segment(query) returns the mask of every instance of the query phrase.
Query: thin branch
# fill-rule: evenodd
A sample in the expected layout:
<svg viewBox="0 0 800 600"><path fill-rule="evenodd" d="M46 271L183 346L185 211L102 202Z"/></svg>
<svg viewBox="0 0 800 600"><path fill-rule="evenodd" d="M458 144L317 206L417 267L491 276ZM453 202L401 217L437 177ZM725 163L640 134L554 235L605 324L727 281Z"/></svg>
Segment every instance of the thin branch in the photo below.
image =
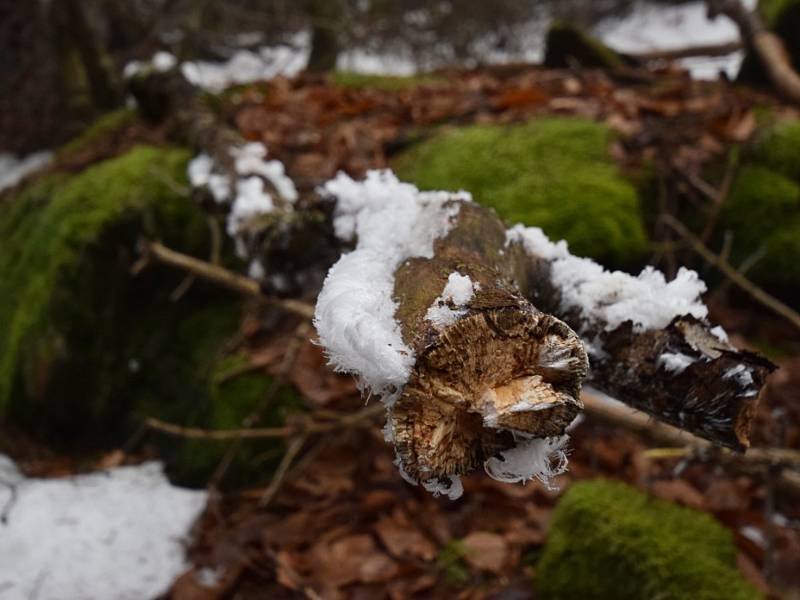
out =
<svg viewBox="0 0 800 600"><path fill-rule="evenodd" d="M256 298L306 319L314 318L314 306L298 300L272 298L262 294L259 283L255 280L210 263L168 248L159 242L153 241L142 241L143 260L149 259L184 270L197 276L243 295ZM140 260L133 268L134 273L140 271L143 267Z"/></svg>
<svg viewBox="0 0 800 600"><path fill-rule="evenodd" d="M307 438L304 434L296 437L288 444L287 449L269 485L258 503L261 508L266 508L271 502L280 489L284 481L292 463L302 448Z"/></svg>
<svg viewBox="0 0 800 600"><path fill-rule="evenodd" d="M385 407L377 403L357 412L344 414L336 419L328 421L317 421L313 419L309 419L295 426L288 426L272 428L244 428L216 430L181 426L152 417L145 419L146 426L154 430L173 436L191 439L199 439L211 441L227 441L237 439L254 439L287 438L299 435L306 435L331 432L340 429L364 427L369 426L371 419L385 412Z"/></svg>
<svg viewBox="0 0 800 600"><path fill-rule="evenodd" d="M626 53L627 56L639 61L676 60L695 57L720 57L729 55L743 48L743 44L739 41L732 41L723 43L691 46L668 50L659 50L637 53Z"/></svg>
<svg viewBox="0 0 800 600"><path fill-rule="evenodd" d="M800 464L800 451L784 448L751 448L744 454L717 447L709 442L686 431L661 422L655 421L646 414L615 401L605 401L593 390L583 391L581 396L584 406L584 412L591 418L635 432L670 448L657 448L646 451L645 456L654 459L703 457L712 451L717 452L717 456L735 466L751 469L755 467L772 466L782 469L777 479L782 487L800 495L800 473L784 468L789 467L797 468Z"/></svg>
<svg viewBox="0 0 800 600"><path fill-rule="evenodd" d="M725 275L730 281L747 293L754 299L777 314L783 317L800 330L800 315L790 307L751 282L726 261L722 259L711 251L679 221L670 215L665 214L661 217L667 225L689 242L695 252Z"/></svg>

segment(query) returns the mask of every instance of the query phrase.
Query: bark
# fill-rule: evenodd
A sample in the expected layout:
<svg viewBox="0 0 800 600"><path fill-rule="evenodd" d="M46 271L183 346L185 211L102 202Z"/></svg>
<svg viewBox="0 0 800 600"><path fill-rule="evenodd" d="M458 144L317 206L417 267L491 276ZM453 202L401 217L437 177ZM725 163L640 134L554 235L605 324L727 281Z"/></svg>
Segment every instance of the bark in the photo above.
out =
<svg viewBox="0 0 800 600"><path fill-rule="evenodd" d="M335 69L340 47L338 27L338 22L341 17L341 7L338 0L308 0L308 12L312 27L311 51L306 69L311 72L327 72Z"/></svg>
<svg viewBox="0 0 800 600"><path fill-rule="evenodd" d="M417 359L412 375L392 409L389 419L395 445L407 475L424 480L468 472L483 464L486 459L516 445L512 430L537 438L560 435L581 409L580 384L588 369L586 353L577 335L560 320L537 309L521 295L506 275L508 263L503 253L505 230L499 219L492 213L469 202L461 205L457 223L446 237L436 242L434 258L412 258L396 271L395 294L398 305L397 315L405 343L414 349ZM427 311L441 293L450 274L456 271L481 285L467 306L467 313L449 327L440 329L424 318Z"/></svg>
<svg viewBox="0 0 800 600"><path fill-rule="evenodd" d="M79 0L62 0L55 3L54 7L59 5L64 12L64 24L79 55L89 83L93 106L101 110L108 110L119 106L122 101L122 94L113 72L111 61L91 27L83 8Z"/></svg>
<svg viewBox="0 0 800 600"><path fill-rule="evenodd" d="M748 11L739 0L707 0L710 19L722 14L734 21L746 43L759 58L771 82L777 91L792 102L800 103L800 75L793 68L790 57L779 36L767 29L757 11Z"/></svg>
<svg viewBox="0 0 800 600"><path fill-rule="evenodd" d="M517 262L516 271L521 291L544 309L561 318L600 350L590 353L591 370L586 383L660 420L690 432L715 444L743 452L749 445L749 430L759 397L767 377L776 367L769 361L754 353L738 350L711 333L712 324L688 315L676 316L666 328L636 331L629 320L610 330L605 322L589 322L578 311L562 309L559 288L552 280L550 262L542 257L531 256L519 246L510 248L510 254L525 255ZM683 371L677 372L666 367L661 358L666 353L680 353L694 360ZM738 371L747 371L752 381L734 375Z"/></svg>

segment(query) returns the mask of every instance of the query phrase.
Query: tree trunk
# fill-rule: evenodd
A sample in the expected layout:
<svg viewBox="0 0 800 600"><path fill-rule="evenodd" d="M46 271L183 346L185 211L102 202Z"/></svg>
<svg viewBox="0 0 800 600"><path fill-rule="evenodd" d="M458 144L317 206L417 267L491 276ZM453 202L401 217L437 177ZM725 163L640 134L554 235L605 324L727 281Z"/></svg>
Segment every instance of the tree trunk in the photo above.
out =
<svg viewBox="0 0 800 600"><path fill-rule="evenodd" d="M341 6L338 0L308 0L308 13L312 28L311 51L306 69L311 72L326 72L335 70L340 49L339 38L339 22L341 18Z"/></svg>
<svg viewBox="0 0 800 600"><path fill-rule="evenodd" d="M93 106L102 111L113 109L121 104L122 96L110 59L92 29L82 6L79 0L61 0L53 4L53 9L63 11L63 17L60 21L64 30L64 37L70 39L79 56L89 84Z"/></svg>

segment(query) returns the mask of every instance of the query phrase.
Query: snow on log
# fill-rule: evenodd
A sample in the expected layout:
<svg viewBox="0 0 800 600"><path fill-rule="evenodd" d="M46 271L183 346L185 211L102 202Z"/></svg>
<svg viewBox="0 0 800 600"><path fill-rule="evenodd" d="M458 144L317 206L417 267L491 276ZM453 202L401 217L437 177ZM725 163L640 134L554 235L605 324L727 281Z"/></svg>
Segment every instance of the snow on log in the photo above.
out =
<svg viewBox="0 0 800 600"><path fill-rule="evenodd" d="M335 369L356 374L364 390L381 396L389 411L385 437L394 444L401 473L411 482L420 482L430 491L457 497L462 489L458 476L483 465L489 475L504 481L524 481L535 478L545 483L566 467L564 430L581 408L580 384L587 376L594 386L652 415L724 446L746 449L749 424L761 388L773 365L761 357L732 348L721 331L705 322L707 310L699 298L706 287L693 271L682 270L671 283L650 267L637 276L607 271L592 261L571 256L564 242L551 243L539 229L518 226L508 230L494 213L471 202L468 193L421 192L385 171L372 171L359 183L342 174L324 185L321 191L335 200L334 229L341 241L355 242L355 249L343 255L330 271L318 299L314 325Z"/></svg>
<svg viewBox="0 0 800 600"><path fill-rule="evenodd" d="M372 172L360 183L341 175L326 184L325 191L337 199L334 224L338 236L345 240L358 239L355 251L346 254L332 267L318 300L315 322L321 340L337 370L356 373L365 388L382 396L388 407L387 438L395 444L398 466L409 481L421 481L427 489L455 497L461 492L458 476L484 464L490 474L504 480L548 479L565 467L562 433L581 408L578 391L589 364L579 337L559 319L538 310L520 294L507 274L504 226L494 214L472 203L466 194L425 193L396 180L390 172Z"/></svg>
<svg viewBox="0 0 800 600"><path fill-rule="evenodd" d="M509 253L522 253L525 258L517 261L517 281L523 294L543 309L561 318L580 334L588 350L591 366L588 384L661 420L722 446L741 451L749 446L748 433L760 392L774 365L761 356L734 348L721 327L712 327L706 319L707 309L699 297L707 288L694 271L681 268L674 280L667 282L662 274L648 266L636 277L620 272L610 272L588 259L571 256L565 242L551 243L539 228L525 228L518 225L508 231Z"/></svg>

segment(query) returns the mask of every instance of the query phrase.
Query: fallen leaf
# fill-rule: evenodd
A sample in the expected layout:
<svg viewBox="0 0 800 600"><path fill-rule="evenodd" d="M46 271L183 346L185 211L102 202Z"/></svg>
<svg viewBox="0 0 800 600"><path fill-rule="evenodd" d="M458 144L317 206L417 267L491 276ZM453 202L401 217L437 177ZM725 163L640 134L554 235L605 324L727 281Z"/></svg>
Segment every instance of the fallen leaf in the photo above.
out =
<svg viewBox="0 0 800 600"><path fill-rule="evenodd" d="M465 550L465 560L474 568L500 574L507 565L510 553L508 543L504 537L494 533L483 531L471 532L462 542Z"/></svg>

